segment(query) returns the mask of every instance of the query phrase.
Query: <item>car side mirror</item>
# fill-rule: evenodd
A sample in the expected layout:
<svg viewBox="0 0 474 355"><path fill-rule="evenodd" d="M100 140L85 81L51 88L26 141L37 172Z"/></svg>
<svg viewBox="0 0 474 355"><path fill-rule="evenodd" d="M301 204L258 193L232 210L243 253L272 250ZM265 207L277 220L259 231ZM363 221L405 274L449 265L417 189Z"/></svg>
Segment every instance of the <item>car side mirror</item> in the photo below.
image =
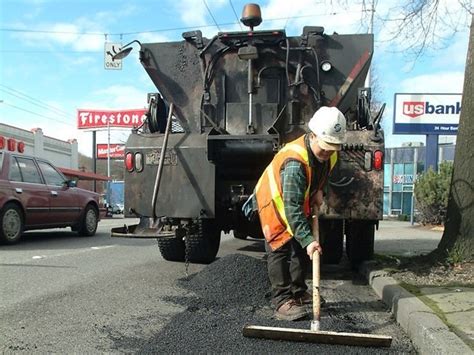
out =
<svg viewBox="0 0 474 355"><path fill-rule="evenodd" d="M73 187L77 187L77 182L74 180L67 180L66 183L67 187L71 188Z"/></svg>

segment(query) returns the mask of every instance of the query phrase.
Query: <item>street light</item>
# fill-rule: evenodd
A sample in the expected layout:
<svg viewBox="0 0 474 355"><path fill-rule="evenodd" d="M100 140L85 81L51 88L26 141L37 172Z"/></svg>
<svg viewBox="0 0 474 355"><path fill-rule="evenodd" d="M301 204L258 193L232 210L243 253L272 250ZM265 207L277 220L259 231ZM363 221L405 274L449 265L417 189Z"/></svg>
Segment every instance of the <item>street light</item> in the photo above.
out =
<svg viewBox="0 0 474 355"><path fill-rule="evenodd" d="M133 48L129 46L134 43L137 43L141 46L139 47L143 46L140 44L142 43L137 40L133 40L120 48L120 51L113 56L112 57L113 60L120 60L124 58L129 55Z"/></svg>

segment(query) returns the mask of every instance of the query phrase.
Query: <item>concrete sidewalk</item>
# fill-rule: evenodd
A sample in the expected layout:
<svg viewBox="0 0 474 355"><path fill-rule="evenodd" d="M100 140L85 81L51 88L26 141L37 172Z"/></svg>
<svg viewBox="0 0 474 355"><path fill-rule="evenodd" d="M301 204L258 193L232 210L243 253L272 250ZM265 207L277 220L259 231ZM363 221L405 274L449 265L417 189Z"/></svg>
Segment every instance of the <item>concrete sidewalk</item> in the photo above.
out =
<svg viewBox="0 0 474 355"><path fill-rule="evenodd" d="M435 286L419 287L416 295L409 292L385 271L375 269L374 263L368 262L362 265L360 270L366 277L376 293L391 309L397 321L411 338L416 349L422 354L474 354L474 289L466 287L439 287ZM411 256L429 253L436 248L442 235L442 230L431 230L417 226L412 226L409 222L387 221L382 221L376 234L375 253L385 255L396 255Z"/></svg>

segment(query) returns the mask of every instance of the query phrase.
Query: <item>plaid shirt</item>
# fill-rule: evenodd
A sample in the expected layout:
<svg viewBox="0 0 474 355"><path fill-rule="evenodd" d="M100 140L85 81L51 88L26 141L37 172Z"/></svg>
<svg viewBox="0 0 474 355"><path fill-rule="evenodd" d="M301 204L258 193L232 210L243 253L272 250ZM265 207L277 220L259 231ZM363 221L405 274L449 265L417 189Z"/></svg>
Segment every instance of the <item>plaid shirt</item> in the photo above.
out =
<svg viewBox="0 0 474 355"><path fill-rule="evenodd" d="M303 208L305 196L305 192L307 185L307 179L304 164L296 160L288 160L282 169L280 173L282 184L283 200L286 217L295 238L304 248L313 241L310 221L305 214ZM318 161L312 152L309 145L309 135L305 135L305 144L309 154L309 163L313 170L313 181L311 182L310 195L314 193L322 180L326 180L329 170L329 162L322 162Z"/></svg>
<svg viewBox="0 0 474 355"><path fill-rule="evenodd" d="M306 171L303 163L297 160L289 159L284 165L280 172L282 187L283 200L286 217L295 238L304 248L313 241L310 221L304 213L304 198L307 185ZM329 173L329 162L322 162L318 161L312 152L309 145L309 134L305 135L305 144L309 154L309 163L313 170L313 176L310 189L310 197L317 191L317 187L320 186L321 182L325 183ZM243 208L244 213L247 217L252 211L258 214L258 206L255 191Z"/></svg>

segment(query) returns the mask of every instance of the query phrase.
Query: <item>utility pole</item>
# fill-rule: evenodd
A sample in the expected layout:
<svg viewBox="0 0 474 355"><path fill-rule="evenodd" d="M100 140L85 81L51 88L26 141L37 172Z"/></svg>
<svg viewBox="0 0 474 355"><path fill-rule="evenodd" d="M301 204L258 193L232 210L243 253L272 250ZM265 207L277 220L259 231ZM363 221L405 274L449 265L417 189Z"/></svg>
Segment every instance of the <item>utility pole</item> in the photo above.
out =
<svg viewBox="0 0 474 355"><path fill-rule="evenodd" d="M108 119L107 122L107 136L108 134L107 143L107 177L110 178L110 119ZM110 180L108 180L107 183L107 199L109 206L111 203L111 197L110 184Z"/></svg>
<svg viewBox="0 0 474 355"><path fill-rule="evenodd" d="M372 0L371 3L371 9L365 11L370 11L370 19L368 31L369 34L373 34L374 12L375 14L374 1L375 0ZM371 65L368 70L368 71L365 82L365 87L370 87L371 83Z"/></svg>
<svg viewBox="0 0 474 355"><path fill-rule="evenodd" d="M97 155L96 136L96 130L93 130L92 133L92 163L93 173L96 174L97 172ZM97 192L97 181L95 178L93 181L93 191L96 192Z"/></svg>
<svg viewBox="0 0 474 355"><path fill-rule="evenodd" d="M107 127L108 134L107 147L107 177L110 177L110 120L108 120Z"/></svg>

